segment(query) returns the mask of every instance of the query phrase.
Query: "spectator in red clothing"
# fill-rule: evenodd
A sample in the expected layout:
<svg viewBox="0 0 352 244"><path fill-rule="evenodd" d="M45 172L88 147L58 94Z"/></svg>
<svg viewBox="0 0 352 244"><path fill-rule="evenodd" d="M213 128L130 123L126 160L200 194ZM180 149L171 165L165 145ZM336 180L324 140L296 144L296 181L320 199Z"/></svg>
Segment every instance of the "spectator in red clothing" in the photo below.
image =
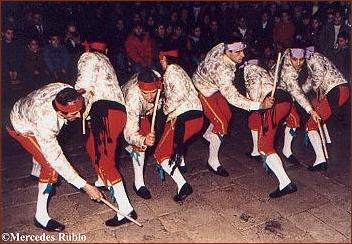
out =
<svg viewBox="0 0 352 244"><path fill-rule="evenodd" d="M281 45L285 48L290 47L291 44L293 40L295 32L295 28L294 24L290 21L290 16L287 10L283 10L281 13L281 18L280 22L275 25L273 31L273 39L275 44L279 43Z"/></svg>
<svg viewBox="0 0 352 244"><path fill-rule="evenodd" d="M133 23L132 32L125 42L125 47L128 60L131 64L131 68L133 73L137 73L141 72L142 68L145 67L155 68L154 62L155 54L155 50L153 42L148 33L144 32L143 25L139 22Z"/></svg>

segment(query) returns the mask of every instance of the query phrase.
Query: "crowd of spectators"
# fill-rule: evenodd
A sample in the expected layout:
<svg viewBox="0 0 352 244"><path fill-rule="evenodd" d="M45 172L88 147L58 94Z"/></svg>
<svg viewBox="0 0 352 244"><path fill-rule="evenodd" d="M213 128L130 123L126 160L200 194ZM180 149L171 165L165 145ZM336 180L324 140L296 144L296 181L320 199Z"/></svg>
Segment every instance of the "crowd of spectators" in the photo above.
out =
<svg viewBox="0 0 352 244"><path fill-rule="evenodd" d="M248 57L259 57L264 67L270 67L275 61L275 55L298 42L311 46L331 59L349 80L350 69L349 33L351 27L349 22L350 2L300 2L207 2L191 1L189 2L2 2L2 85L5 92L12 87L20 87L24 92L53 81L62 81L73 84L77 73L77 61L85 49L83 43L90 35L98 36L107 41L109 51L108 55L119 77L119 82L124 83L132 73L137 72L144 66L150 66L158 69L158 50L170 47L177 47L181 55L181 64L190 75L208 51L227 35L240 35L246 43Z"/></svg>

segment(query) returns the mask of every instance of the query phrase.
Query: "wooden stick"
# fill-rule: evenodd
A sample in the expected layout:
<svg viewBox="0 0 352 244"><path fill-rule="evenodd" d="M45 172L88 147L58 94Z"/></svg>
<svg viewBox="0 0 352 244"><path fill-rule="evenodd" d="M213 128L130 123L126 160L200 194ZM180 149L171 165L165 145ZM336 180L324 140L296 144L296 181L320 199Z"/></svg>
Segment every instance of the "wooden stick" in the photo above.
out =
<svg viewBox="0 0 352 244"><path fill-rule="evenodd" d="M85 117L84 119L82 115L82 129L83 135L86 134L85 121Z"/></svg>
<svg viewBox="0 0 352 244"><path fill-rule="evenodd" d="M322 141L323 149L326 159L328 159L328 152L326 146L326 142L324 133L321 126L320 121L318 121L318 127L320 136Z"/></svg>
<svg viewBox="0 0 352 244"><path fill-rule="evenodd" d="M275 71L274 80L273 89L271 93L271 97L274 97L274 94L275 92L278 79L279 68L280 64L281 56L281 52L278 53L278 54L276 66Z"/></svg>
<svg viewBox="0 0 352 244"><path fill-rule="evenodd" d="M143 225L134 219L127 215L123 213L110 203L110 202L103 198L100 199L100 200L112 209L117 213L123 216L137 225L141 227L143 226Z"/></svg>
<svg viewBox="0 0 352 244"><path fill-rule="evenodd" d="M158 89L157 92L156 99L154 105L152 119L151 128L151 132L154 132L155 130L155 121L157 108L159 101L161 90L162 89Z"/></svg>

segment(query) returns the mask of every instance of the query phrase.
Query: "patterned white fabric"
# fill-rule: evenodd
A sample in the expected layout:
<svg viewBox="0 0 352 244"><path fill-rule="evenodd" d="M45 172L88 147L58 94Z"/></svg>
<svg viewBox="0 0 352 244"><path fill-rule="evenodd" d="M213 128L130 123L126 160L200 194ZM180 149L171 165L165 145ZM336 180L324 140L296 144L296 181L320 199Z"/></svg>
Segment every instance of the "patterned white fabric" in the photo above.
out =
<svg viewBox="0 0 352 244"><path fill-rule="evenodd" d="M282 61L280 62L283 62L281 69L281 75L278 80L277 89L281 89L288 92L298 103L301 107L305 109L309 114L312 109L312 108L308 99L307 99L298 82L298 78L299 74L295 69L292 64L290 60L290 56L289 49L287 49L284 53L282 57ZM270 71L270 75L274 78L276 64L274 65Z"/></svg>
<svg viewBox="0 0 352 244"><path fill-rule="evenodd" d="M60 131L66 120L58 116L52 105L52 102L55 98L58 92L67 87L72 87L62 83L52 83L34 91L25 97L18 100L15 104L10 114L10 119L14 130L24 135L29 135L35 137L44 156L53 169L57 171L62 176L70 183L79 188L83 187L87 183L77 173L70 164L64 154L56 138Z"/></svg>
<svg viewBox="0 0 352 244"><path fill-rule="evenodd" d="M123 85L122 90L125 98L126 106L127 118L127 122L124 131L124 135L126 140L129 144L134 145L140 147L147 147L144 144L145 136L139 134L140 126L139 127L140 116L146 116L148 112L154 107L154 103L150 103L146 101L143 97L140 89L138 85L138 78L137 80L138 75L136 74L131 77L131 78L127 83Z"/></svg>
<svg viewBox="0 0 352 244"><path fill-rule="evenodd" d="M185 112L192 110L197 110L202 111L202 105L198 97L198 94L190 78L184 70L178 65L173 64L168 66L163 76L163 80L165 99L163 106L164 115L168 115L167 121L172 119Z"/></svg>
<svg viewBox="0 0 352 244"><path fill-rule="evenodd" d="M87 113L89 110L91 105L95 102L99 100L105 100L114 101L119 103L125 106L123 95L114 69L108 58L104 54L97 52L85 52L80 58L78 62L78 75L75 87L77 90L82 88L86 90L86 92L83 96L85 97L87 108Z"/></svg>
<svg viewBox="0 0 352 244"><path fill-rule="evenodd" d="M244 67L244 76L245 84L247 95L251 100L259 102L262 102L266 96L267 95L272 91L273 87L273 79L267 71L258 65L249 64Z"/></svg>
<svg viewBox="0 0 352 244"><path fill-rule="evenodd" d="M310 57L306 59L308 70L308 78L302 87L303 91L307 93L312 89L318 94L322 97L327 95L330 90L339 85L348 83L348 82L334 64L327 58L320 53L314 52Z"/></svg>
<svg viewBox="0 0 352 244"><path fill-rule="evenodd" d="M193 75L192 79L196 88L201 93L205 96L208 97L219 91L225 97L228 102L237 107L244 109L248 111L256 109L259 109L259 103L252 101L239 93L233 83L235 78L236 64L231 60L224 54L224 43L221 43L211 49L207 54L205 58L199 65L196 71Z"/></svg>

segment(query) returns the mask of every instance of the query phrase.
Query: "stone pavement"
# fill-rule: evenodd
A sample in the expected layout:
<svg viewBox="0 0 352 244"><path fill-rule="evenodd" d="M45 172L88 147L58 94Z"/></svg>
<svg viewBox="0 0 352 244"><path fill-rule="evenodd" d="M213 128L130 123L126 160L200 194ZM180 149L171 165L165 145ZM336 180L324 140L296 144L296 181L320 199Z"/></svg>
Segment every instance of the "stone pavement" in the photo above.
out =
<svg viewBox="0 0 352 244"><path fill-rule="evenodd" d="M328 171L323 173L313 173L304 168L315 160L311 146L305 147L302 142L303 134L301 130L292 145L298 159L306 163L299 167L285 163L285 167L291 179L297 183L298 192L276 199L269 199L268 194L278 186L275 176L264 172L261 163L246 158L245 153L251 145L249 132L246 128L246 113L235 109L232 132L226 139L221 151L220 159L231 175L226 178L217 176L207 170L206 165L207 153L207 144L199 136L190 147L186 156L188 172L184 175L195 191L181 204L174 202L172 198L176 191L176 186L169 176L161 183L150 156L145 171L145 181L152 193L152 199L144 200L138 197L132 189L133 179L133 172L131 160L124 152L120 154L120 167L131 202L138 215L138 220L143 224L142 228L130 223L114 228L105 227L104 221L113 216L114 212L104 205L93 202L85 195L63 181L49 205L49 215L66 225L65 234L85 236L79 242L148 242L292 242L320 242L351 243L350 156L350 116L344 116L345 121L334 118L328 123L333 143L328 146L330 157ZM2 141L2 233L13 233L41 235L43 232L32 225L37 193L37 183L29 178L31 159L18 144L3 134ZM95 175L85 153L83 143L79 134L73 132L72 138L64 140L65 152L81 175L94 183ZM281 149L282 140L280 138L277 149ZM282 137L282 129L278 135Z"/></svg>

